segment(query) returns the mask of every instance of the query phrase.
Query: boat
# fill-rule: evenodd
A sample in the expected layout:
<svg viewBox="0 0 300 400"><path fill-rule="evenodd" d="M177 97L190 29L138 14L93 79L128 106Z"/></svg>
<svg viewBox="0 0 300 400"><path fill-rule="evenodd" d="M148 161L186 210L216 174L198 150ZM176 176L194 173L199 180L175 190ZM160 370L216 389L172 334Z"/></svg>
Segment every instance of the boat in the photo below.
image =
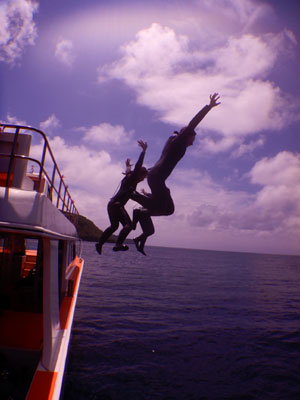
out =
<svg viewBox="0 0 300 400"><path fill-rule="evenodd" d="M29 126L1 123L0 128L0 399L52 400L59 399L62 395L62 387L75 309L84 262L81 254L82 247L74 224L79 214L62 174L59 169L50 146L50 142L44 132Z"/></svg>

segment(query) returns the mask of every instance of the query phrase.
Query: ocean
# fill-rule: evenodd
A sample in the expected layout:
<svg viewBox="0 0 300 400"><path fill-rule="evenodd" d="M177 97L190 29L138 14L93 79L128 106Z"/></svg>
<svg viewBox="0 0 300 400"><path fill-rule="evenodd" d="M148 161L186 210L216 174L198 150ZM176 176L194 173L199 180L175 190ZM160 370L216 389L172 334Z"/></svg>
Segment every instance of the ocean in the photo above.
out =
<svg viewBox="0 0 300 400"><path fill-rule="evenodd" d="M101 257L95 252L94 243L85 242L83 250L85 265L75 315L64 387L64 400L251 400L295 400L300 398L300 256L289 256L150 247L146 247L147 257L135 251L133 244L127 252L113 253L111 244L105 244Z"/></svg>

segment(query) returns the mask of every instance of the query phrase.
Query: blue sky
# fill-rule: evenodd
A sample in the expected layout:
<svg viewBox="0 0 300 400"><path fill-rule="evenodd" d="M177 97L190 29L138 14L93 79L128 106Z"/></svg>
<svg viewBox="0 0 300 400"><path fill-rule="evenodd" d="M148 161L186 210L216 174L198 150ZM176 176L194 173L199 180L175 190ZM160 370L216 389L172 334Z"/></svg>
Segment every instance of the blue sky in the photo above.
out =
<svg viewBox="0 0 300 400"><path fill-rule="evenodd" d="M164 142L173 131L185 125L208 101L209 93L220 92L222 104L211 111L197 128L197 138L168 180L176 208L174 216L154 218L156 232L148 244L204 249L299 254L300 224L300 75L299 28L300 6L299 0L224 0L114 1L45 0L39 1L12 0L0 2L0 121L27 124L42 129L49 136L54 153L81 214L91 219L102 229L109 225L105 206L121 180L126 158L137 159L139 151L136 141L141 139L149 143L144 165L151 167L159 157ZM136 205L130 201L127 206L129 214ZM38 150L40 144L34 144L32 155ZM138 187L147 189L147 184L143 182Z"/></svg>

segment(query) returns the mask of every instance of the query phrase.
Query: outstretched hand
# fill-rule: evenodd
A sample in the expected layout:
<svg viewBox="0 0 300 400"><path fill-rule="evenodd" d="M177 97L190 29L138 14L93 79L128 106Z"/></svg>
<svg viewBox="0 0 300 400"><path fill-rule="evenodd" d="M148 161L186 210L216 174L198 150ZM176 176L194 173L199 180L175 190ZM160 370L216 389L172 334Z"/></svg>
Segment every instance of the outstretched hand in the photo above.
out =
<svg viewBox="0 0 300 400"><path fill-rule="evenodd" d="M147 147L147 143L142 141L143 140L138 140L137 142L140 147L141 147L144 152L146 151Z"/></svg>
<svg viewBox="0 0 300 400"><path fill-rule="evenodd" d="M126 168L124 173L122 174L126 175L130 173L131 172L131 168L133 164L131 164L131 162L130 158L127 158L125 162Z"/></svg>
<svg viewBox="0 0 300 400"><path fill-rule="evenodd" d="M190 129L194 130L202 120L205 116L209 110L221 103L217 101L221 98L220 97L218 93L214 93L213 95L210 95L210 101L209 105L202 108L192 119L189 123L188 126Z"/></svg>
<svg viewBox="0 0 300 400"><path fill-rule="evenodd" d="M212 108L220 104L221 103L217 101L220 99L220 95L217 93L212 94L214 95L210 95L210 102L209 106Z"/></svg>

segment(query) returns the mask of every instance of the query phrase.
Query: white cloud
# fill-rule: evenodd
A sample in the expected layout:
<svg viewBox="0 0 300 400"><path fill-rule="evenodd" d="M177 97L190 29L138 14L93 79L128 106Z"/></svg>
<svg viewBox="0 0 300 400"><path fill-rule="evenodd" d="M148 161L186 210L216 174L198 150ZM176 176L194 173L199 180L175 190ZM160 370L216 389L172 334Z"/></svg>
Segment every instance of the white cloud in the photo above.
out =
<svg viewBox="0 0 300 400"><path fill-rule="evenodd" d="M60 127L60 122L57 117L53 114L48 118L48 119L40 123L40 126L41 130L48 134Z"/></svg>
<svg viewBox="0 0 300 400"><path fill-rule="evenodd" d="M121 145L128 144L132 139L133 131L126 132L125 128L120 125L112 125L108 123L100 123L99 125L95 125L89 128L79 128L80 131L84 132L84 136L83 139L85 143L93 145L98 144L108 143L116 145Z"/></svg>
<svg viewBox="0 0 300 400"><path fill-rule="evenodd" d="M213 8L215 13L221 14L233 24L238 24L239 28L245 31L249 30L253 26L266 15L270 15L272 11L271 7L266 3L262 2L260 3L254 2L251 0L244 0L242 3L238 0L224 0L213 2L206 0L204 2L207 9L211 12L213 6Z"/></svg>
<svg viewBox="0 0 300 400"><path fill-rule="evenodd" d="M38 3L30 0L7 0L0 4L0 61L3 61L7 63L14 64L18 58L20 58L24 50L27 45L33 45L37 36L37 32L35 24L33 20L34 13L36 13L38 9Z"/></svg>
<svg viewBox="0 0 300 400"><path fill-rule="evenodd" d="M209 137L205 137L202 139L200 139L200 144L198 148L199 148L201 152L217 153L221 152L225 152L232 148L238 142L237 138L228 136L220 139L216 141L213 139Z"/></svg>
<svg viewBox="0 0 300 400"><path fill-rule="evenodd" d="M248 143L241 143L238 148L233 151L232 153L232 157L235 158L241 157L242 155L246 154L250 154L256 149L263 146L265 142L265 138L264 137L260 137L256 140L252 141Z"/></svg>
<svg viewBox="0 0 300 400"><path fill-rule="evenodd" d="M82 145L76 146L68 145L63 138L56 136L54 138L49 140L50 145L58 165L68 182L75 187L81 187L88 192L91 188L94 189L105 188L109 186L110 177L115 177L115 165L111 165L111 156L105 151L96 151L92 149L89 149ZM37 156L39 154L41 149L40 144L32 147L31 152L33 156ZM119 168L119 175L121 176L122 167Z"/></svg>
<svg viewBox="0 0 300 400"><path fill-rule="evenodd" d="M225 190L206 177L204 179L199 175L198 179L193 178L189 185L189 197L194 200L183 199L184 193L179 194L179 204L186 204L185 213L191 225L214 231L223 231L239 233L250 232L255 235L260 235L265 233L293 235L299 238L300 232L300 154L295 154L288 152L281 152L272 158L265 158L257 162L251 170L248 175L253 184L258 184L263 187L254 194L249 194L245 192L237 192Z"/></svg>
<svg viewBox="0 0 300 400"><path fill-rule="evenodd" d="M26 121L22 120L21 120L18 118L14 116L12 116L9 114L7 114L6 119L4 122L4 123L6 122L10 124L19 125L27 125Z"/></svg>
<svg viewBox="0 0 300 400"><path fill-rule="evenodd" d="M244 34L237 37L229 37L226 45L212 51L212 58L213 64L212 72L216 74L220 73L232 79L237 82L244 79L254 79L266 74L273 66L278 55L278 49L273 49L272 42L273 37L264 39L250 34Z"/></svg>
<svg viewBox="0 0 300 400"><path fill-rule="evenodd" d="M210 43L205 34L205 41L201 36L201 30L197 32L197 38L193 37L193 46L187 35L178 35L174 29L155 23L148 28L138 32L135 39L122 47L122 57L112 64L99 68L99 82L110 78L122 80L136 92L138 102L158 112L162 121L182 126L187 124L200 107L207 103L209 94L215 91L221 93L222 106L213 111L214 115L208 117L201 123L200 128L214 130L220 135L214 143L209 139L207 149L214 151L228 149L240 144L247 136L266 130L277 130L293 121L296 106L287 100L279 88L267 78L268 74L275 66L279 55L296 44L285 32L270 33L259 36L249 33L238 32L228 37L215 39ZM253 2L246 2L254 7Z"/></svg>
<svg viewBox="0 0 300 400"><path fill-rule="evenodd" d="M64 39L60 39L57 43L56 45L55 52L55 57L66 66L70 67L72 66L75 59L75 57L73 49L73 44L71 40Z"/></svg>
<svg viewBox="0 0 300 400"><path fill-rule="evenodd" d="M263 185L275 186L284 184L292 190L296 187L300 185L300 154L294 153L296 154L286 151L282 151L272 158L264 158L256 163L250 172L250 176L252 183Z"/></svg>
<svg viewBox="0 0 300 400"><path fill-rule="evenodd" d="M300 195L300 154L286 151L282 151L272 158L264 158L255 164L249 174L251 181L256 184L264 186L257 194L255 206L265 211L270 221L277 225L276 229L296 230L299 234L300 222L300 205L299 201Z"/></svg>
<svg viewBox="0 0 300 400"><path fill-rule="evenodd" d="M290 29L285 29L284 33L290 40L294 45L298 45L298 42L296 36L293 31L289 30Z"/></svg>

